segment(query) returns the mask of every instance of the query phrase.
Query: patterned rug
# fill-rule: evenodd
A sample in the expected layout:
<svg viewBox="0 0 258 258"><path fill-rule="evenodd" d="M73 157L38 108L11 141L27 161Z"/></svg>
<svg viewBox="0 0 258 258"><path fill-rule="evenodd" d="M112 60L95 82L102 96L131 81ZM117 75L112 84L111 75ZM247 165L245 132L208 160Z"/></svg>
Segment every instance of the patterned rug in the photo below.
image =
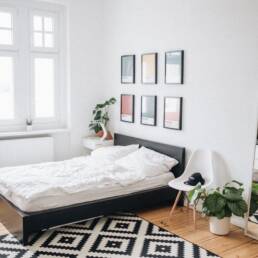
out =
<svg viewBox="0 0 258 258"><path fill-rule="evenodd" d="M203 258L219 257L214 254L206 250L148 222L132 214L120 214L118 215L110 216L91 220L66 226L35 235L29 246L23 247L11 234L0 236L0 258L47 258L58 257L81 258L141 258L182 258L186 257Z"/></svg>
<svg viewBox="0 0 258 258"><path fill-rule="evenodd" d="M253 222L254 223L258 224L258 209L253 215L249 217L249 221Z"/></svg>

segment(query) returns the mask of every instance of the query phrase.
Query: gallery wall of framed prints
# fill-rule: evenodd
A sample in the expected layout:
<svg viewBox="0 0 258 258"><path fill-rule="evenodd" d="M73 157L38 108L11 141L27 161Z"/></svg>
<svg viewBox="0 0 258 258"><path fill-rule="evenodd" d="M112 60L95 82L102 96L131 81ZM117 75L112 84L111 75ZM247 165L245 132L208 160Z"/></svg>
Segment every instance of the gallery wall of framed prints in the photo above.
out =
<svg viewBox="0 0 258 258"><path fill-rule="evenodd" d="M173 88L171 88L171 94L168 96L162 96L152 95L151 92L152 88L150 87L146 94L140 96L136 96L132 94L121 94L120 99L120 120L123 122L134 123L135 119L135 98L139 98L141 108L137 114L140 118L140 122L142 125L157 126L157 121L158 111L157 104L161 97L164 103L163 108L163 128L177 130L182 130L182 120L183 98L179 96L173 96ZM184 50L172 50L164 53L164 57L165 61L161 70L164 72L164 85L180 85L184 84ZM145 53L141 55L139 59L141 71L141 84L143 85L147 84L158 85L158 53L154 52L152 53ZM136 68L137 56L133 54L121 56L121 84L127 84L127 85L136 83Z"/></svg>

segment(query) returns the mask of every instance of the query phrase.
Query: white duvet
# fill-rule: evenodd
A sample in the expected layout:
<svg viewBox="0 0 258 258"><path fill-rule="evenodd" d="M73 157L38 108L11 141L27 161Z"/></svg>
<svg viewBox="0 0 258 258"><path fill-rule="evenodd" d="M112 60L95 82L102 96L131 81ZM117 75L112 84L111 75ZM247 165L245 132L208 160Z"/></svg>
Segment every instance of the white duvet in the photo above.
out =
<svg viewBox="0 0 258 258"><path fill-rule="evenodd" d="M84 191L90 189L107 187L109 185L117 185L126 186L142 180L146 177L140 170L132 170L126 169L109 161L90 156L85 156L64 161L44 163L39 164L4 168L0 169L0 194L10 200L19 197L28 201L32 201L43 196L63 196L66 194L71 194Z"/></svg>

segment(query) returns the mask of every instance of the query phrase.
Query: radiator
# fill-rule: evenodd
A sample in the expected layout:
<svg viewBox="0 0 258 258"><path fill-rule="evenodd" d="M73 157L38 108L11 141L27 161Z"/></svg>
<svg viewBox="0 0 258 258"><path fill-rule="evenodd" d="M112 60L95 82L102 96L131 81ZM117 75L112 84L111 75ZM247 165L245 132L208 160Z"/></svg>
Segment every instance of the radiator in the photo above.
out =
<svg viewBox="0 0 258 258"><path fill-rule="evenodd" d="M49 161L53 161L54 155L53 138L48 136L42 137L28 138L8 139L0 140L0 167L21 165L37 163Z"/></svg>

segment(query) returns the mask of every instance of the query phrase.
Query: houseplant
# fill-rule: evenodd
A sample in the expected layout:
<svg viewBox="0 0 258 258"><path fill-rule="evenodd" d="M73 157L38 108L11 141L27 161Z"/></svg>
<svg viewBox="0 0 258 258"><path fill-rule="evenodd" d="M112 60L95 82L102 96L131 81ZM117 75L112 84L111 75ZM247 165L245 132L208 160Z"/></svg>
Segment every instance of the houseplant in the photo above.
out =
<svg viewBox="0 0 258 258"><path fill-rule="evenodd" d="M242 184L234 180L232 182L225 184L223 188L218 188L208 191L199 184L189 193L189 198L192 203L196 203L200 200L203 200L202 207L202 213L210 217L209 219L210 231L215 234L220 235L225 235L229 233L230 219L233 214L240 217L244 217L244 214L248 211L247 204L243 198L242 194L244 190Z"/></svg>
<svg viewBox="0 0 258 258"><path fill-rule="evenodd" d="M258 209L258 183L254 182L252 183L251 196L250 203L249 216L252 216Z"/></svg>
<svg viewBox="0 0 258 258"><path fill-rule="evenodd" d="M93 117L89 125L90 130L93 130L96 134L97 136L102 137L104 133L105 131L106 133L106 129L109 119L109 113L108 115L109 107L112 105L116 103L116 99L113 97L103 103L97 104L94 109L93 112ZM109 132L109 135L104 135L105 137L103 138L112 138L111 134Z"/></svg>

